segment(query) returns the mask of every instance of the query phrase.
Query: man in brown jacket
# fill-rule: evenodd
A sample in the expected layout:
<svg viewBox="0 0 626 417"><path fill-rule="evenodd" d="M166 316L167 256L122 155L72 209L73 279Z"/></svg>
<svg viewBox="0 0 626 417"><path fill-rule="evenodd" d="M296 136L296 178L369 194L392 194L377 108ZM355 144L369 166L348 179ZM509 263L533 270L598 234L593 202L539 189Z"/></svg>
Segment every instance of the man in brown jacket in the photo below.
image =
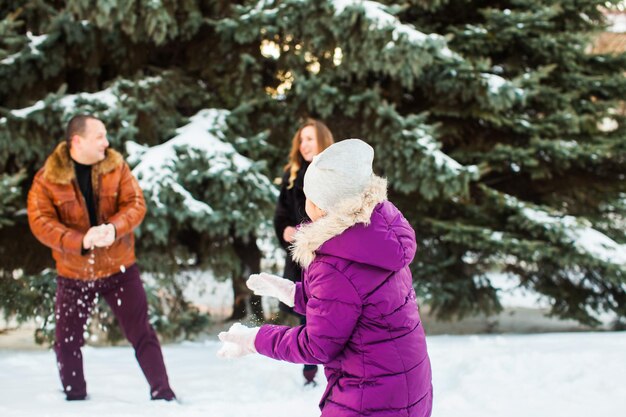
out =
<svg viewBox="0 0 626 417"><path fill-rule="evenodd" d="M109 148L104 123L93 116L79 115L71 119L67 126L66 141L59 144L36 175L28 196L28 217L32 232L43 244L51 248L58 272L55 308L56 322L54 347L64 392L67 400L84 400L87 395L81 350L84 343L83 335L95 301L99 295L107 301L127 338L134 348L137 360L150 386L151 399L174 400L175 396L169 385L160 345L155 332L149 322L146 296L135 261L133 229L142 222L146 210L143 194L129 167L118 152Z"/></svg>

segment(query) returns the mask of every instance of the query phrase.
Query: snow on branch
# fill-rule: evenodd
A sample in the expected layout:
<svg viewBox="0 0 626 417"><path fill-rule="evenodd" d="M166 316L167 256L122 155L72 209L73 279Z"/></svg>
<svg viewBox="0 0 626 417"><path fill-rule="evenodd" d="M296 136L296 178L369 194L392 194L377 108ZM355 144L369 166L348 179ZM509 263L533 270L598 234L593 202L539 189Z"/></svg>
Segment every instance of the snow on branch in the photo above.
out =
<svg viewBox="0 0 626 417"><path fill-rule="evenodd" d="M55 103L63 108L65 114L72 113L75 109L76 102L80 100L85 101L99 102L105 105L110 109L115 107L119 101L112 88L106 88L108 89L93 93L83 93L66 95L58 99ZM45 109L47 104L46 104L45 100L39 100L32 105L24 108L13 110L9 112L13 117L24 119L28 117L31 113Z"/></svg>
<svg viewBox="0 0 626 417"><path fill-rule="evenodd" d="M185 207L195 215L213 214L213 209L207 204L194 198L177 180L176 167L178 159L177 149L185 148L190 152L196 152L203 155L211 160L212 169L221 169L243 175L247 180L251 180L268 189L273 189L269 180L261 175L254 175L249 172L254 164L251 160L239 154L231 144L224 141L222 130L226 127L227 110L213 109L203 109L191 118L189 124L177 129L177 136L162 144L147 149L127 141L127 150L129 154L129 160L142 160L133 170L141 185L144 190L151 193L151 199L159 208L164 206L159 197L162 190L166 188L181 196Z"/></svg>
<svg viewBox="0 0 626 417"><path fill-rule="evenodd" d="M512 88L514 93L517 98L522 98L525 93L523 89L518 87L513 87L513 84L501 77L497 75L488 73L482 73L481 75L482 79L486 82L488 90L490 94L497 95L504 91Z"/></svg>
<svg viewBox="0 0 626 417"><path fill-rule="evenodd" d="M240 16L241 19L245 20L250 18L255 15L262 14L269 15L273 15L277 13L278 8L268 8L273 6L275 2L271 0L261 0L246 13Z"/></svg>
<svg viewBox="0 0 626 417"><path fill-rule="evenodd" d="M622 13L607 13L606 15L608 24L607 31L617 33L622 33L626 32L626 14Z"/></svg>
<svg viewBox="0 0 626 417"><path fill-rule="evenodd" d="M544 210L526 204L511 196L506 195L506 202L507 206L518 209L521 215L534 224L542 226L546 229L561 230L572 243L579 253L588 255L607 263L612 263L618 265L626 265L626 245L620 244L594 228L588 220L568 215L563 216L551 214Z"/></svg>
<svg viewBox="0 0 626 417"><path fill-rule="evenodd" d="M40 53L39 46L48 38L48 34L40 35L34 35L29 31L26 35L29 40L28 44L20 51L0 60L0 65L10 65L14 63L23 53L28 52L33 55L39 55Z"/></svg>
<svg viewBox="0 0 626 417"><path fill-rule="evenodd" d="M46 99L39 100L30 106L19 109L12 110L7 113L16 118L23 119L27 118L32 113L43 110L47 107L56 105L62 108L65 115L73 114L76 110L77 103L84 102L91 102L103 104L110 112L120 104L120 98L125 96L119 92L121 86L129 80L119 80L106 89L92 93L85 92L76 94L70 94L51 100ZM164 80L161 76L149 76L134 82L137 86L143 89L153 88ZM0 120L0 125L3 121L4 120Z"/></svg>
<svg viewBox="0 0 626 417"><path fill-rule="evenodd" d="M438 34L426 34L417 30L413 25L404 24L395 16L389 12L387 6L374 1L362 0L331 0L336 15L341 15L346 9L353 8L362 8L365 16L372 24L373 28L379 30L392 29L392 36L393 42L388 43L388 47L393 47L395 42L404 37L410 43L415 45L424 46L427 41L438 41L445 45L436 52L440 58L449 59L462 59L459 55L450 50L446 45L447 43L444 37Z"/></svg>
<svg viewBox="0 0 626 417"><path fill-rule="evenodd" d="M376 1L364 0L331 0L336 15L340 15L348 9L362 8L365 18L371 22L371 29L392 31L392 40L387 45L387 49L395 47L397 41L404 39L413 45L421 47L431 47L434 51L434 55L447 62L454 61L462 61L463 57L448 48L446 39L441 35L434 33L426 34L418 30L412 25L403 23L389 11L388 7ZM512 93L514 99L521 99L525 94L523 89L516 87L509 81L497 75L488 73L479 74L485 82L488 93L497 96L503 94Z"/></svg>
<svg viewBox="0 0 626 417"><path fill-rule="evenodd" d="M417 137L416 143L424 156L435 161L436 166L456 176L460 175L461 173L466 172L472 175L472 177L477 177L478 173L478 167L474 165L468 166L464 166L440 150L440 143L431 135L422 129L416 128L409 130L403 130L403 135Z"/></svg>

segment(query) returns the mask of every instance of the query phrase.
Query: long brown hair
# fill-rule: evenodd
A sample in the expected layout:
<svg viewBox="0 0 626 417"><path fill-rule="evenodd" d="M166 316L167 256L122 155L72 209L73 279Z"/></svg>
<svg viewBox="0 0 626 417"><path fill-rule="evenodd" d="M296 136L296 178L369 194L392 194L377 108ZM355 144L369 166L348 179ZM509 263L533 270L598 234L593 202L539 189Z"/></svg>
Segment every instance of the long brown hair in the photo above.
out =
<svg viewBox="0 0 626 417"><path fill-rule="evenodd" d="M292 188L298 172L301 167L304 160L299 150L302 130L306 127L313 126L315 130L319 153L334 143L334 138L329 128L322 122L309 117L299 128L292 140L292 144L289 156L289 162L284 166L284 171L289 171L290 173L288 185L288 189Z"/></svg>

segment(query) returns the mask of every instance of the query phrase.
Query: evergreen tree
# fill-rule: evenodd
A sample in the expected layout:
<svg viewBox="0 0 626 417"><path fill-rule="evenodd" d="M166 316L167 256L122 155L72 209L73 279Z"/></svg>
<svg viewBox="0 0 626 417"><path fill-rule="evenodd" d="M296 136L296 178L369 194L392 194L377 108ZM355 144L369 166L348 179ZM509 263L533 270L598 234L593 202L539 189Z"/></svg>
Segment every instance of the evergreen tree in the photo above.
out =
<svg viewBox="0 0 626 417"><path fill-rule="evenodd" d="M626 201L624 116L615 110L626 89L624 55L592 55L587 50L595 35L606 28L600 7L618 2L574 0L556 1L421 0L389 1L332 0L186 1L153 0L0 2L0 202L0 239L2 243L2 287L24 300L18 282L30 283L51 265L44 256L14 256L13 247L34 255L40 249L29 234L23 210L31 178L61 137L64 123L76 112L91 112L105 120L114 147L128 152L145 188L150 213L139 231L139 256L150 270L174 274L186 268L210 268L222 277L239 279L259 264L258 238L268 231L262 227L271 218L272 188L266 178L279 177L295 127L304 115L323 118L338 138L361 137L376 148L376 172L389 178L390 196L416 228L420 249L412 266L418 291L441 316L498 311L498 289L489 279L489 272L503 269L515 282L549 299L553 314L595 324L597 313L608 311L623 319L626 315L626 237L623 226ZM200 323L182 297L173 297L180 301L174 309L150 301L157 317L174 316L174 311L190 311L168 322ZM201 120L212 121L196 134L217 146L211 149L195 144L175 145ZM154 174L143 174L156 151L167 148L169 157ZM7 315L17 310L15 300L3 296L0 305ZM186 282L180 280L168 289L179 295ZM614 120L608 132L600 122Z"/></svg>
<svg viewBox="0 0 626 417"><path fill-rule="evenodd" d="M623 116L613 112L624 93L624 55L591 55L586 52L594 36L606 27L600 7L608 3L595 1L490 1L389 2L355 1L302 2L288 1L262 2L243 10L240 18L222 22L220 28L239 42L270 44L279 52L265 56L275 64L275 85L289 90L282 93L276 89L276 102L269 105L272 114L291 114L287 109L303 109L328 119L337 137L363 136L376 147L378 171L390 180L391 198L414 224L422 249L413 265L417 288L442 316L500 310L497 289L488 278L491 271L502 269L521 285L548 298L554 314L592 324L598 312L609 311L622 318L626 315L625 290L626 241L623 226L625 148ZM618 128L606 133L599 125L606 116L614 119Z"/></svg>
<svg viewBox="0 0 626 417"><path fill-rule="evenodd" d="M262 172L265 164L254 162L238 153L226 139L229 131L226 121L229 111L205 108L189 119L190 123L178 129L178 135L163 144L147 149L129 141L131 161L138 161L134 171L147 198L148 212L138 239L140 246L149 257L145 263L157 266L156 272L168 271L167 278L160 283L179 286L178 291L184 289L185 281L178 283L173 276L187 268L209 268L217 277L231 278L235 297L233 318L241 318L247 313L245 300L249 294L244 282L250 274L260 271L262 255L256 241L258 236L269 240L268 232L272 229L267 223L278 195L276 189ZM261 318L260 297L254 296L252 304L254 313ZM251 142L255 139L236 138L231 140ZM265 134L256 139L263 140Z"/></svg>
<svg viewBox="0 0 626 417"><path fill-rule="evenodd" d="M3 249L2 288L6 288L1 303L5 315L17 314L18 319L25 320L42 315L37 307L45 305L35 295L41 289L50 301L54 293L54 280L48 272L51 265L49 253L34 241L28 229L24 209L26 193L33 175L61 138L65 123L76 113L91 113L102 119L107 126L112 146L124 151L124 144L131 141L146 146L158 145L172 138L180 126L201 109L222 103L222 99L213 96L213 89L221 84L212 71L225 71L229 64L204 68L204 56L218 40L206 19L218 17L221 9L230 7L228 2L214 2L210 6L191 1L179 6L175 1L165 6L160 2L99 2L96 8L89 2L40 2L4 3L0 5L2 15L0 49L0 101L2 108L0 123L0 165L4 176L0 197L15 204L2 209L2 224L15 223L14 227L0 230ZM152 321L159 332L167 336L179 336L199 330L207 321L184 297L180 284L175 280L159 279L184 269L180 264L175 272L171 260L181 253L196 257L182 262L185 268L196 267L194 262L202 255L203 266L219 266L222 273L228 269L228 277L236 276L239 290L243 274L258 271L261 256L256 244L256 230L244 225L246 220L232 220L237 210L225 205L230 212L215 220L221 213L215 209L210 225L234 228L229 238L206 240L207 222L172 224L159 232L149 228L162 216L174 214L155 211L145 224L145 239L139 239L138 257L143 269L155 273L156 281L148 280L148 294ZM205 170L212 162L185 155L187 168L195 163ZM243 149L263 138L254 134L245 139L233 135L234 140L244 141ZM103 312L99 315L100 327L109 329L113 318ZM46 316L42 323L45 337L53 327L54 316ZM20 253L38 253L37 258L15 254L14 247L37 248ZM238 292L236 314L245 314L243 298ZM30 179L22 182L18 200L13 184L23 179L25 171ZM237 191L242 202L243 191L236 188L247 181L225 182ZM269 218L268 206L265 202L264 211L255 213L257 219ZM186 243L197 249L202 242L212 246L185 252ZM44 276L52 282L45 288L38 284ZM249 205L239 210L251 219ZM259 303L252 309L257 315L261 313ZM187 242L197 236L201 237L198 242ZM113 340L120 335L108 333ZM255 225L263 230L261 221Z"/></svg>

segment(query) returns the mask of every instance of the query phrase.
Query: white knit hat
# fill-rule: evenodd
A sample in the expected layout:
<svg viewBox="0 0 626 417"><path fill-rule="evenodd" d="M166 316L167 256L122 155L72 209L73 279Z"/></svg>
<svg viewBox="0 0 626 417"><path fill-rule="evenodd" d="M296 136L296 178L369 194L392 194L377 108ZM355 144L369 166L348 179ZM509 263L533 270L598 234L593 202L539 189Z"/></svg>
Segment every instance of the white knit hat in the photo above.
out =
<svg viewBox="0 0 626 417"><path fill-rule="evenodd" d="M304 176L304 192L307 198L324 211L329 212L339 203L348 198L360 195L370 183L373 173L372 166L374 151L372 147L360 139L346 139L332 145L313 158Z"/></svg>

